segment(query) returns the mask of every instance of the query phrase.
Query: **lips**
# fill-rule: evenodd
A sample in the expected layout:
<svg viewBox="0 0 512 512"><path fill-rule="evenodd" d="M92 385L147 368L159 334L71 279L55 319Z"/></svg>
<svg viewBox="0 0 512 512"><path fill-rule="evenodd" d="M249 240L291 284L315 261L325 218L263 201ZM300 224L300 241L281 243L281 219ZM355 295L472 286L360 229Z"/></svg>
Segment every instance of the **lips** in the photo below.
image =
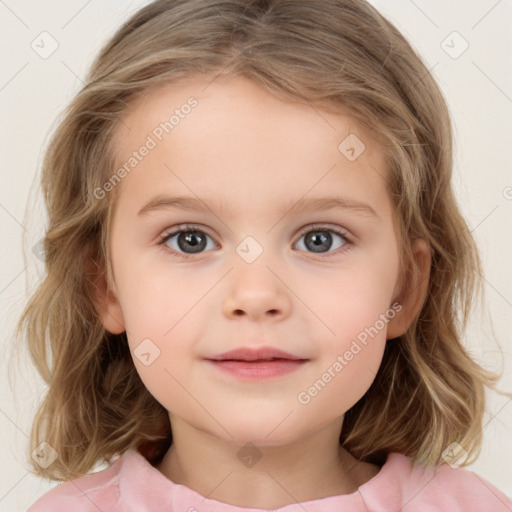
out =
<svg viewBox="0 0 512 512"><path fill-rule="evenodd" d="M209 360L218 361L246 361L250 362L257 361L269 361L277 359L297 361L305 359L272 347L262 347L253 349L248 347L244 347L213 356L208 358Z"/></svg>
<svg viewBox="0 0 512 512"><path fill-rule="evenodd" d="M263 347L254 349L246 347L237 349L210 357L207 360L210 365L220 371L225 375L244 381L261 381L278 378L289 374L302 367L308 360L272 347Z"/></svg>

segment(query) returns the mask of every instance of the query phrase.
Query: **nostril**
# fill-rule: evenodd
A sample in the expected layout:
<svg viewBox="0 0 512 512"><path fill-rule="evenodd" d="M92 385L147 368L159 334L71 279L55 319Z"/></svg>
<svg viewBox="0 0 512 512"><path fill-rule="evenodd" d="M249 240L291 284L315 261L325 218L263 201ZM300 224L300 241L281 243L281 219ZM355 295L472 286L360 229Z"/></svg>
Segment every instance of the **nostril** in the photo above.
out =
<svg viewBox="0 0 512 512"><path fill-rule="evenodd" d="M233 311L233 314L237 316L242 316L246 314L244 310L238 309L237 309ZM279 314L279 310L275 309L270 309L272 310L269 310L266 312L272 315L276 315Z"/></svg>

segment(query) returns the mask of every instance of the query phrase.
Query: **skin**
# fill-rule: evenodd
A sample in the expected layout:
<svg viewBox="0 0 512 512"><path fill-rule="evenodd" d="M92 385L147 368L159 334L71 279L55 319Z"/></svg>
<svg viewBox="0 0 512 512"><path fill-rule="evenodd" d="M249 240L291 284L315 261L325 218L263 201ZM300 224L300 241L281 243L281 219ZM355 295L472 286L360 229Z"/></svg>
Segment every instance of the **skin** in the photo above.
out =
<svg viewBox="0 0 512 512"><path fill-rule="evenodd" d="M148 367L134 356L134 364L148 390L169 412L174 442L158 468L166 477L211 499L238 506L271 509L294 503L354 492L378 473L380 467L360 462L338 444L344 414L367 392L379 367L387 341L404 333L418 310L428 279L404 296L399 277L399 248L392 204L385 187L386 172L381 151L371 137L350 117L281 101L245 78L209 79L200 77L158 88L132 106L118 132L118 160L121 166L163 120L193 96L199 104L123 179L113 221L110 244L116 293L106 290L98 297L97 308L105 328L114 333L127 332L131 353L147 337L161 352ZM269 345L309 360L293 373L265 381L243 382L212 367L203 358L243 346ZM372 326L399 298L402 309L307 405L296 397L318 380L366 327ZM344 209L300 213L282 208L302 198L319 198L337 194L372 205L379 218ZM206 231L208 244L203 252L180 259L177 236L158 246L159 239L185 223ZM162 193L198 197L212 208L204 212L166 208L139 216L136 212L154 196ZM345 230L351 244L333 233L332 248L314 253L303 235L312 224ZM367 146L357 159L350 162L337 147L352 132ZM253 263L247 263L235 250L248 235L254 238L264 251ZM423 277L428 277L430 254L426 242L417 239L413 246L415 260ZM249 442L260 459L250 468L237 457L237 452Z"/></svg>

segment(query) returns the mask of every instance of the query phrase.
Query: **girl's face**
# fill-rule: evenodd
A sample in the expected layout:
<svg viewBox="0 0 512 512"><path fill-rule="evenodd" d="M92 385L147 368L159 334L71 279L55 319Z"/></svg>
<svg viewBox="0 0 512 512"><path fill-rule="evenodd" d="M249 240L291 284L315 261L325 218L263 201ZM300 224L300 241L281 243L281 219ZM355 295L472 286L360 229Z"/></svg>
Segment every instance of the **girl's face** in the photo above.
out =
<svg viewBox="0 0 512 512"><path fill-rule="evenodd" d="M398 294L399 255L382 154L366 132L348 116L329 114L309 106L284 103L244 78L198 79L159 88L133 107L120 126L118 151L120 194L111 231L111 254L117 297L101 309L103 324L114 334L126 330L136 369L148 390L170 412L170 417L230 442L276 445L296 439L334 423L367 392L381 363L386 340L402 334L407 305L394 301ZM210 361L220 354L240 348L259 349L263 347L284 351L301 361L227 363ZM268 359L273 353L255 353L231 358ZM96 193L108 200L111 184Z"/></svg>

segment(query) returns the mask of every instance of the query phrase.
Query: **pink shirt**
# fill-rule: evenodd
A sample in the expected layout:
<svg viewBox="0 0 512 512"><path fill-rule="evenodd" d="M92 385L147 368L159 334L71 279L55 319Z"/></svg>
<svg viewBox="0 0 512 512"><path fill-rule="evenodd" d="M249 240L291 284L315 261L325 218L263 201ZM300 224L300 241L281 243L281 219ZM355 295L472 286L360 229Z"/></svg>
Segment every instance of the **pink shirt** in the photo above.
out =
<svg viewBox="0 0 512 512"><path fill-rule="evenodd" d="M335 496L284 506L276 510L283 512L342 512L432 512L436 511L451 512L512 512L512 502L494 486L468 469L451 467L445 464L435 469L412 463L411 459L398 453L391 453L378 474L352 494ZM105 469L59 485L45 493L27 512L218 512L257 512L264 509L244 508L205 498L188 487L176 484L167 478L135 450L129 450Z"/></svg>

